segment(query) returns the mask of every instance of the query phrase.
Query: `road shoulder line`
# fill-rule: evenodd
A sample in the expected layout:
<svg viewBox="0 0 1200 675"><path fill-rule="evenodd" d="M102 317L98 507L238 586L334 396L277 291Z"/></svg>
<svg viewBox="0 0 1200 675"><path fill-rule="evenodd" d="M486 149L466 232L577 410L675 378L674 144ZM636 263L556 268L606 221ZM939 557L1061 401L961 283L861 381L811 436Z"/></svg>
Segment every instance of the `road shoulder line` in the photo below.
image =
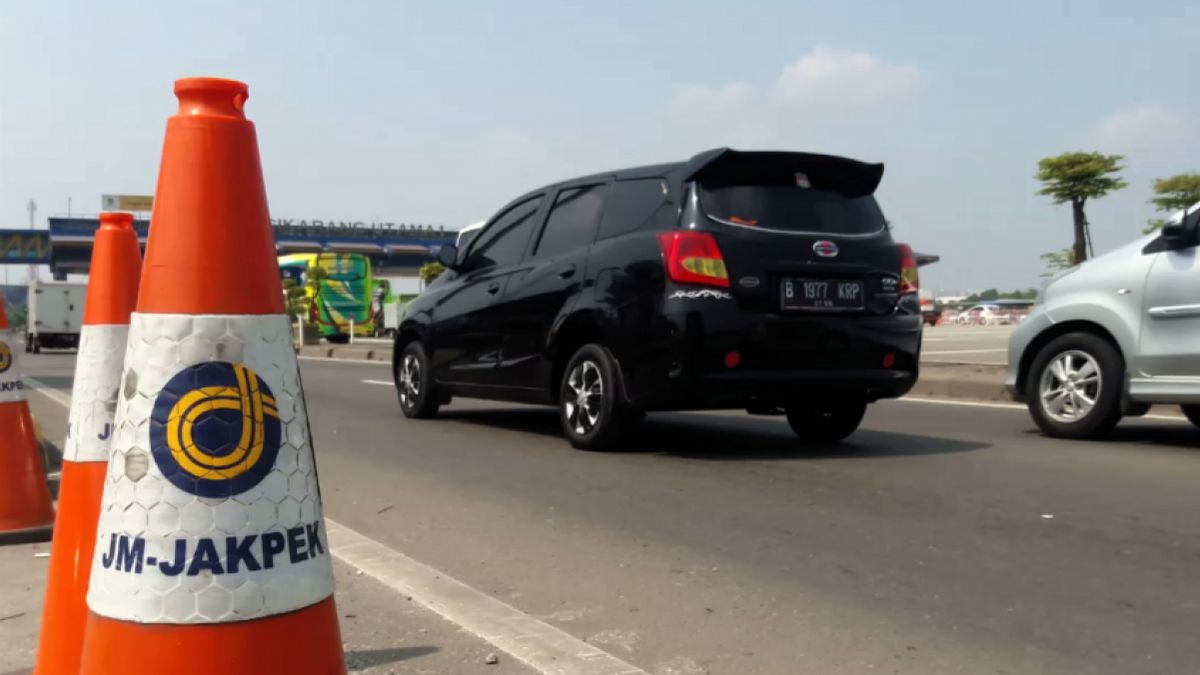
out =
<svg viewBox="0 0 1200 675"><path fill-rule="evenodd" d="M1027 411L1027 406L1022 404L959 399L916 396L905 396L895 400L901 402L943 405L966 407L973 407ZM1146 414L1133 419L1144 419L1160 421L1188 421L1183 415Z"/></svg>
<svg viewBox="0 0 1200 675"><path fill-rule="evenodd" d="M387 361L360 359L331 357L325 357L300 355L296 357L301 361L327 362L342 363L350 363L366 365L373 365L392 366L391 361Z"/></svg>
<svg viewBox="0 0 1200 675"><path fill-rule="evenodd" d="M29 386L39 393L53 401L65 407L70 410L70 397L64 395L41 381L26 375L22 378Z"/></svg>
<svg viewBox="0 0 1200 675"><path fill-rule="evenodd" d="M492 644L545 675L650 675L644 671L441 572L325 517L330 552L335 557L395 591ZM51 400L69 409L70 399L36 379L25 377L30 386Z"/></svg>
<svg viewBox="0 0 1200 675"><path fill-rule="evenodd" d="M335 557L448 620L496 646L531 667L547 675L648 675L646 672L478 590L340 524L326 517L326 525L331 551Z"/></svg>

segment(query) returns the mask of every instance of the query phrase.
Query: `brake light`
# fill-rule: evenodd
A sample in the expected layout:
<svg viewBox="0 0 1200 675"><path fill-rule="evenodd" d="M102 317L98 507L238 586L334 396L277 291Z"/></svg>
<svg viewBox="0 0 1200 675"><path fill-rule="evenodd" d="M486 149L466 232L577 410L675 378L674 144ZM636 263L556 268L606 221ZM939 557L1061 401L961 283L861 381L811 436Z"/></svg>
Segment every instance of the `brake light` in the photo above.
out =
<svg viewBox="0 0 1200 675"><path fill-rule="evenodd" d="M917 293L919 290L919 277L917 260L912 248L907 244L899 244L901 256L900 286L899 291L900 294L906 294Z"/></svg>
<svg viewBox="0 0 1200 675"><path fill-rule="evenodd" d="M722 255L714 237L710 233L686 231L678 231L658 234L659 243L663 251L669 278L676 283L706 285L726 288L730 287L728 275Z"/></svg>

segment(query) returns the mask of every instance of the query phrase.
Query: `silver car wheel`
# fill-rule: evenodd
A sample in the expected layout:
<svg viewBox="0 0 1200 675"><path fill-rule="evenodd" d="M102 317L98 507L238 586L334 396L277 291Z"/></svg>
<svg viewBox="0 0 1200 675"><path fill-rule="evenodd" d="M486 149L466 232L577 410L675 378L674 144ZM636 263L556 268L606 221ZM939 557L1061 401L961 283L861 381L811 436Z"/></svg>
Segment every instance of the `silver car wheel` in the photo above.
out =
<svg viewBox="0 0 1200 675"><path fill-rule="evenodd" d="M421 379L422 375L420 362L415 354L405 354L399 373L399 394L402 405L406 408L414 407L421 392Z"/></svg>
<svg viewBox="0 0 1200 675"><path fill-rule="evenodd" d="M589 360L583 360L574 367L568 375L567 384L571 396L565 398L564 403L568 424L575 434L582 436L594 429L602 413L604 391L602 374L596 362Z"/></svg>
<svg viewBox="0 0 1200 675"><path fill-rule="evenodd" d="M1099 364L1093 356L1081 350L1070 350L1059 354L1047 364L1041 376L1038 390L1040 405L1048 417L1061 423L1075 423L1087 417L1095 407L1103 386Z"/></svg>

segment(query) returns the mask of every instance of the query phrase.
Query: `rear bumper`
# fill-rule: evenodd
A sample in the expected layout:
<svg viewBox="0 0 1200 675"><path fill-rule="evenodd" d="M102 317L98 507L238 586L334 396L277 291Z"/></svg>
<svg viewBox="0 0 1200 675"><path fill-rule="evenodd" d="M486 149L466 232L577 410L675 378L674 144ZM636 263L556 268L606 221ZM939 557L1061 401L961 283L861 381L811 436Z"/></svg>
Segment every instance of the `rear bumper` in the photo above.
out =
<svg viewBox="0 0 1200 675"><path fill-rule="evenodd" d="M42 347L61 348L63 347L72 348L79 346L80 333L52 333L40 332L28 333L28 337L36 337Z"/></svg>
<svg viewBox="0 0 1200 675"><path fill-rule="evenodd" d="M640 357L632 361L621 358L630 403L644 409L695 409L777 407L793 401L831 395L861 397L870 400L903 396L917 381L923 319L920 315L897 314L883 317L816 315L749 314L730 305L713 308L711 303L701 311L689 308L663 315L655 344L639 348Z"/></svg>
<svg viewBox="0 0 1200 675"><path fill-rule="evenodd" d="M664 388L641 403L645 409L699 409L766 408L783 407L794 401L818 398L839 397L865 398L870 401L901 396L909 391L916 382L917 373L913 371L897 371L862 370L844 371L789 370L785 371L702 374Z"/></svg>

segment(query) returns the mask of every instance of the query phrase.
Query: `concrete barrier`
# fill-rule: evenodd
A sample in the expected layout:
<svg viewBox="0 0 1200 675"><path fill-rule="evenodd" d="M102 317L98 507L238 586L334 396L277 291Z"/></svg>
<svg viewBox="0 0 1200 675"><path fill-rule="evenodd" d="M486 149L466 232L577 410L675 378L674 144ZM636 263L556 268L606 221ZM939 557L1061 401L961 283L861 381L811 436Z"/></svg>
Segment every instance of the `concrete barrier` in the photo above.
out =
<svg viewBox="0 0 1200 675"><path fill-rule="evenodd" d="M924 364L919 379L910 395L968 399L986 401L1013 401L1004 385L1005 368L1001 366L969 365L958 364Z"/></svg>

